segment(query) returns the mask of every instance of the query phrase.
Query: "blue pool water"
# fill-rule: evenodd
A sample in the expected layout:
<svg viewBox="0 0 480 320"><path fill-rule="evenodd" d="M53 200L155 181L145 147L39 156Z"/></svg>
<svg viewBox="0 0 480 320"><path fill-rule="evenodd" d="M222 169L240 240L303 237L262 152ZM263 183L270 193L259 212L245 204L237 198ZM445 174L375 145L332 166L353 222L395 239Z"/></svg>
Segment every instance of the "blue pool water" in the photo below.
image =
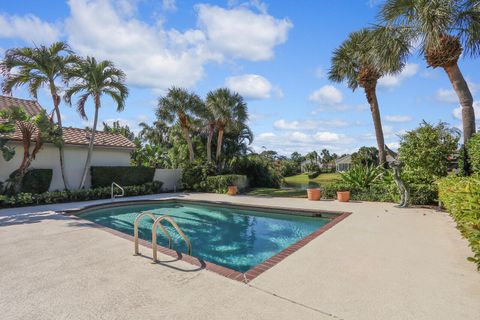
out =
<svg viewBox="0 0 480 320"><path fill-rule="evenodd" d="M89 211L79 216L85 219L133 236L133 224L136 217L140 212L147 210L153 212L156 216L168 215L172 217L192 243L192 255L199 258L233 269L240 272L245 272L310 234L331 220L325 218L273 213L262 210L241 209L234 207L221 207L202 204L175 202L135 205L106 208ZM183 252L187 252L186 246L176 231L168 223L163 222L173 239L173 249ZM139 225L139 237L150 242L152 221L149 217L144 217ZM167 246L168 241L158 228L157 240L160 245Z"/></svg>

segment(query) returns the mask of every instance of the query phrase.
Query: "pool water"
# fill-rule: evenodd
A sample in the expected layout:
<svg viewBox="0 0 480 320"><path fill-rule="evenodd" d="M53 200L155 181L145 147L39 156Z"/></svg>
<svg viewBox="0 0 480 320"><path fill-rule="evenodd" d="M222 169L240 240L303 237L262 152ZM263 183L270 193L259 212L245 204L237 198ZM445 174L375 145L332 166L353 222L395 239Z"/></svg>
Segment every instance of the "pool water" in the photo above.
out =
<svg viewBox="0 0 480 320"><path fill-rule="evenodd" d="M307 236L331 220L324 218L274 213L263 210L255 210L232 207L209 206L204 204L173 202L122 206L92 210L78 215L82 218L133 236L133 227L135 218L140 212L148 210L157 216L168 215L172 217L192 243L192 256L227 267L240 272L244 272L268 259L291 245ZM172 248L181 252L188 252L184 241L166 220L163 224L171 235L173 242ZM152 221L149 217L144 217L139 224L139 237L150 242ZM159 245L168 246L168 241L158 227L157 238Z"/></svg>

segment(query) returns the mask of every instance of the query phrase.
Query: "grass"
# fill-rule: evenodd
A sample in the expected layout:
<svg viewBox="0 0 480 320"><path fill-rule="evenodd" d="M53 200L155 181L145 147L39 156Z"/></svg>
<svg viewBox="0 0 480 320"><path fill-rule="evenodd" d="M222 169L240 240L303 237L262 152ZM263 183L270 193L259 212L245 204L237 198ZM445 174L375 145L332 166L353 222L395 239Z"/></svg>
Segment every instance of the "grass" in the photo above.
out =
<svg viewBox="0 0 480 320"><path fill-rule="evenodd" d="M303 198L307 198L306 190L296 189L290 189L268 188L254 188L247 193L247 195L254 196L284 197ZM314 179L309 179L307 174L301 174L285 178L285 182L288 184L308 184L309 181L319 183L317 184L323 185L330 184L341 179L339 173L325 173L320 175Z"/></svg>
<svg viewBox="0 0 480 320"><path fill-rule="evenodd" d="M247 195L254 196L260 196L281 197L306 198L308 196L307 195L305 190L295 189L289 189L267 188L254 188L247 193Z"/></svg>
<svg viewBox="0 0 480 320"><path fill-rule="evenodd" d="M308 174L301 174L293 176L287 177L285 179L286 183L299 184L306 184L310 181L315 182L321 185L330 184L336 181L340 180L340 174L338 173L323 173L318 176L318 177L314 179L310 179L308 178Z"/></svg>

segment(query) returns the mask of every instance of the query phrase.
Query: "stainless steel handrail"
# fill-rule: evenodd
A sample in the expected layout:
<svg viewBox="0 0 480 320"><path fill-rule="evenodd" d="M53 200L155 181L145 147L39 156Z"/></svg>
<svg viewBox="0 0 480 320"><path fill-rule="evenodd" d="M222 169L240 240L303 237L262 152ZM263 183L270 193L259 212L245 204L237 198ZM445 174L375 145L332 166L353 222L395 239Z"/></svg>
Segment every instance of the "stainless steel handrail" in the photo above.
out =
<svg viewBox="0 0 480 320"><path fill-rule="evenodd" d="M165 215L158 217L154 222L152 228L152 242L153 258L153 262L157 262L157 235L156 230L158 225L162 226L160 222L163 220L167 220L176 230L186 243L187 245L188 251L188 255L191 255L192 249L191 243L190 241L178 226L174 220L173 219L173 218L167 215Z"/></svg>
<svg viewBox="0 0 480 320"><path fill-rule="evenodd" d="M114 182L112 182L111 187L111 197L112 201L114 201L116 197L123 197L125 193L124 189L123 188L123 187L118 184ZM122 192L121 195L114 195L114 186L118 187Z"/></svg>
<svg viewBox="0 0 480 320"><path fill-rule="evenodd" d="M156 218L154 214L150 212L146 211L139 213L134 222L134 255L138 255L139 253L139 247L138 226L140 221L144 216L148 216L154 221L156 221ZM170 235L163 225L160 225L162 231L168 239L169 247L170 249L172 246L172 239Z"/></svg>

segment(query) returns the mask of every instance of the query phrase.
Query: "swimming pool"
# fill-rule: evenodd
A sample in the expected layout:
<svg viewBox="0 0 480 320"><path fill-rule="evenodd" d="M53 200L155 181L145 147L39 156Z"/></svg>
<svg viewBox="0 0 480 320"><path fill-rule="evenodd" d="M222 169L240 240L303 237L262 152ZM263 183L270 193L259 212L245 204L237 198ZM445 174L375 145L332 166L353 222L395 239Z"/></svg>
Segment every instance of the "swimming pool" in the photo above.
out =
<svg viewBox="0 0 480 320"><path fill-rule="evenodd" d="M245 272L256 266L313 233L317 230L331 222L332 218L313 216L312 213L240 207L181 201L176 200L151 203L133 204L93 209L77 215L82 218L129 235L133 235L133 225L135 219L141 211L151 211L155 216L168 215L172 217L191 242L193 250L191 255L196 257L239 272ZM185 243L169 223L162 223L172 236L172 248L181 252L188 252ZM151 234L152 220L144 216L139 225L139 237L151 243ZM162 246L168 246L168 241L158 228L157 233L158 244Z"/></svg>

